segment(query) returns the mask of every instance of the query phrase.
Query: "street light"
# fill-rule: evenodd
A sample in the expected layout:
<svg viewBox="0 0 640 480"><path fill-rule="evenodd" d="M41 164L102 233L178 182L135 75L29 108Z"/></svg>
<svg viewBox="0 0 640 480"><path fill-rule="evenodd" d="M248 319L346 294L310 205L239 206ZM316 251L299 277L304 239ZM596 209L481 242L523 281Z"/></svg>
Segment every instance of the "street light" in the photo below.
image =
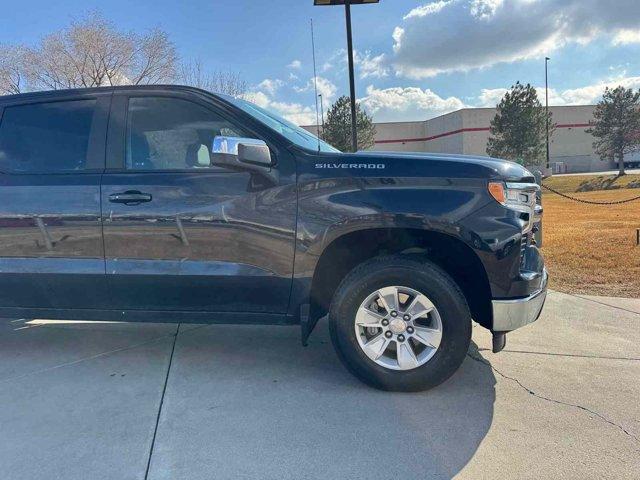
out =
<svg viewBox="0 0 640 480"><path fill-rule="evenodd" d="M549 57L545 57L545 90L546 102L545 106L546 120L546 168L548 169L550 166L550 150L549 111L549 100L548 77L548 63L551 59Z"/></svg>
<svg viewBox="0 0 640 480"><path fill-rule="evenodd" d="M351 116L352 149L355 153L358 149L357 130L356 105L353 48L352 33L351 10L351 5L370 4L379 3L380 0L314 0L314 6L330 6L345 5L348 51L348 57L350 84Z"/></svg>

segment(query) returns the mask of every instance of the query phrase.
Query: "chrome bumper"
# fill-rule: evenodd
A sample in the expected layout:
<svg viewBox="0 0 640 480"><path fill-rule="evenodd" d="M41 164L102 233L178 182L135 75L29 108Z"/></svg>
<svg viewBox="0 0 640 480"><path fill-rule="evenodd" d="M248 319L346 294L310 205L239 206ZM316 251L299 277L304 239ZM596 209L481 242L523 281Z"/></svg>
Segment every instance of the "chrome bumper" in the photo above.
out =
<svg viewBox="0 0 640 480"><path fill-rule="evenodd" d="M548 275L545 269L543 273L543 278L540 290L525 298L510 300L495 300L492 302L493 310L493 332L510 332L534 322L539 318L546 299L547 293Z"/></svg>

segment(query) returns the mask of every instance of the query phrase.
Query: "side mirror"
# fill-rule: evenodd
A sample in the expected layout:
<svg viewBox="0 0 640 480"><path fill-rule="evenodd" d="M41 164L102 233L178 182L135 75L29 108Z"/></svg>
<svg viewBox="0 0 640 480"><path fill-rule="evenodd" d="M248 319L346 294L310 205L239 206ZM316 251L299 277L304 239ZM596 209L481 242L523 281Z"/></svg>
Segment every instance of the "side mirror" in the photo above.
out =
<svg viewBox="0 0 640 480"><path fill-rule="evenodd" d="M212 164L222 166L233 168L242 168L252 170L270 169L272 166L272 160L270 150L264 141L255 139L236 137L218 136L214 138L212 148Z"/></svg>

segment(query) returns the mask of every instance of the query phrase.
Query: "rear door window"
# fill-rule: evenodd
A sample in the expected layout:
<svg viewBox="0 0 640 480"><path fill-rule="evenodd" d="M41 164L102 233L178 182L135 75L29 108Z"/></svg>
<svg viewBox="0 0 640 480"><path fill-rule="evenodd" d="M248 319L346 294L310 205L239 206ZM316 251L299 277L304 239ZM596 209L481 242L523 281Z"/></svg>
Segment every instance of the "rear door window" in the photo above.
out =
<svg viewBox="0 0 640 480"><path fill-rule="evenodd" d="M58 173L82 171L86 169L91 131L96 109L96 100L74 100L5 107L0 124L0 171L19 173Z"/></svg>

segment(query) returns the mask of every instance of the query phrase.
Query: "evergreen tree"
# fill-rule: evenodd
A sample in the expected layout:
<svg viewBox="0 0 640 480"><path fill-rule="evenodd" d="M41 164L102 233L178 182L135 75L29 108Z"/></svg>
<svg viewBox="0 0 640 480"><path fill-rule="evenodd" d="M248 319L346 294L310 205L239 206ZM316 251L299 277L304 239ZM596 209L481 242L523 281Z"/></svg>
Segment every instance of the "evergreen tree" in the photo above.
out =
<svg viewBox="0 0 640 480"><path fill-rule="evenodd" d="M350 98L346 96L342 96L334 103L328 112L324 128L321 135L322 139L342 151L352 151L351 130L351 113ZM357 103L356 110L358 141L358 150L364 150L370 148L375 144L375 138L376 130L371 117Z"/></svg>
<svg viewBox="0 0 640 480"><path fill-rule="evenodd" d="M518 81L505 95L497 107L497 113L491 123L491 136L488 141L487 153L492 156L516 161L527 166L542 165L546 162L546 139L547 117L545 109L539 101L536 90L529 84L523 85ZM552 122L552 117L550 112L548 119L551 134L555 127Z"/></svg>

